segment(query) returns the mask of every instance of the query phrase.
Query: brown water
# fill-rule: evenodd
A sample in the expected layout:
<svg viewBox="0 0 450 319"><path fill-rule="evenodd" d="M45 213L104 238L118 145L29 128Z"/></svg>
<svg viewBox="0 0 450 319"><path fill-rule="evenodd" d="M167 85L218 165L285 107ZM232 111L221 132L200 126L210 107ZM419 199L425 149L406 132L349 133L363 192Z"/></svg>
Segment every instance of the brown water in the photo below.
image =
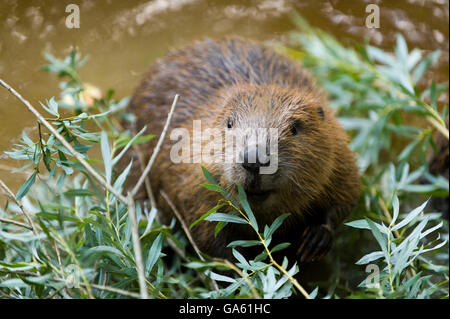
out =
<svg viewBox="0 0 450 319"><path fill-rule="evenodd" d="M295 28L289 16L295 10L300 13L314 26L320 27L329 32L345 43L366 42L391 50L395 42L395 33L400 32L405 35L410 48L417 47L427 51L441 49L443 54L437 67L433 67L432 76L437 82L448 81L449 47L449 26L448 1L442 0L427 1L417 0L385 1L313 1L274 0L254 1L161 0L147 1L142 0L122 1L118 0L52 1L0 0L0 77L16 89L36 107L40 101L58 94L58 80L53 76L40 71L40 66L45 63L42 53L46 50L59 57L65 56L74 45L83 53L90 56L89 62L80 71L82 80L94 84L104 90L115 88L117 98L130 95L149 65L172 48L186 45L197 39L235 34L263 41L283 40L288 32ZM32 135L37 131L36 121L15 98L0 87L0 178L15 191L26 178L26 173L11 175L11 170L23 164L9 159L2 153L10 149L24 128ZM366 15L365 8L368 3L377 3L381 8L380 30L367 29L364 24ZM65 8L68 3L79 4L81 23L79 30L65 27Z"/></svg>

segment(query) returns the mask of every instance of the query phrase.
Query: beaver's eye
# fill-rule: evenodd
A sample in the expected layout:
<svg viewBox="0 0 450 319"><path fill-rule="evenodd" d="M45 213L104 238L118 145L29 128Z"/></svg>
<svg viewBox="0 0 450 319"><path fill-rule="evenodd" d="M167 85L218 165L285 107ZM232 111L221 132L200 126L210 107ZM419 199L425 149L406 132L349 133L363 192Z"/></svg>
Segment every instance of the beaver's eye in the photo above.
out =
<svg viewBox="0 0 450 319"><path fill-rule="evenodd" d="M322 107L318 107L317 111L322 120L326 117L325 116L324 111Z"/></svg>
<svg viewBox="0 0 450 319"><path fill-rule="evenodd" d="M227 123L227 128L231 129L233 125L233 122L230 118Z"/></svg>
<svg viewBox="0 0 450 319"><path fill-rule="evenodd" d="M299 121L295 121L291 124L290 131L291 129L291 134L295 136L295 135L299 135L298 134L302 128L302 123Z"/></svg>

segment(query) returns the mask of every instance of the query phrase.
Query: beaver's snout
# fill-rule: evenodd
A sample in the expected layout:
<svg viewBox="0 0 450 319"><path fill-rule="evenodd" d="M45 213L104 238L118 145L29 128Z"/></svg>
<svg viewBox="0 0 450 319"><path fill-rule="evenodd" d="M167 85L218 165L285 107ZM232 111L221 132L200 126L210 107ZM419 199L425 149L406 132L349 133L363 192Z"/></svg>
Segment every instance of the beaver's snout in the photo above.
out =
<svg viewBox="0 0 450 319"><path fill-rule="evenodd" d="M261 147L257 145L253 145L246 148L243 152L243 161L241 165L244 169L246 176L244 187L246 191L249 200L255 202L262 202L266 200L271 193L270 187L274 185L267 178L263 177L264 173L263 169L270 166L270 156L267 156L265 147Z"/></svg>
<svg viewBox="0 0 450 319"><path fill-rule="evenodd" d="M250 146L245 149L243 153L243 161L242 166L251 174L260 174L260 167L266 167L270 165L270 157L266 156L265 151L261 151L261 148L257 146Z"/></svg>

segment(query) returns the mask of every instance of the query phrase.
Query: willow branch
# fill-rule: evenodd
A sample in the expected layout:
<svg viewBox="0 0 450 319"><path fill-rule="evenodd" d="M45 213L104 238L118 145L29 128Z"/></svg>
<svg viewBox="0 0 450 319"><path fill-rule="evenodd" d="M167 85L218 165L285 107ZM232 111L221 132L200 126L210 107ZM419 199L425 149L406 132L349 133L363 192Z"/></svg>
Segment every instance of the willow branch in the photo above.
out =
<svg viewBox="0 0 450 319"><path fill-rule="evenodd" d="M26 218L31 228L27 227L25 227L31 229L36 235L37 233L36 228L30 216L26 211L21 203L3 181L0 178L0 188L4 191L5 195L12 199L15 203L20 209L23 214Z"/></svg>
<svg viewBox="0 0 450 319"><path fill-rule="evenodd" d="M145 278L144 265L143 261L141 248L138 231L138 227L135 208L135 204L131 193L128 193L127 199L128 211L132 233L133 249L135 256L136 266L137 270L140 289L140 295L142 299L148 299L148 295Z"/></svg>
<svg viewBox="0 0 450 319"><path fill-rule="evenodd" d="M17 221L4 218L0 218L0 222L3 223L12 224L21 227L31 230L33 230L33 228L32 227L28 225Z"/></svg>
<svg viewBox="0 0 450 319"><path fill-rule="evenodd" d="M168 128L172 118L176 104L177 104L179 96L180 95L176 94L174 99L170 110L164 127L156 146L149 160L149 161L142 174L135 186L131 192L132 196L135 196L144 182L146 177L149 173L152 167L153 163L154 163L159 152L162 144L164 140L167 133Z"/></svg>
<svg viewBox="0 0 450 319"><path fill-rule="evenodd" d="M115 189L110 184L106 182L104 178L98 174L96 170L85 160L83 156L74 149L66 140L63 136L58 133L55 129L35 108L16 91L10 86L2 80L0 78L0 85L4 87L26 106L29 111L37 118L39 122L43 124L62 144L80 163L104 188L108 190L114 195L121 201L126 204L127 203L127 199Z"/></svg>
<svg viewBox="0 0 450 319"><path fill-rule="evenodd" d="M160 190L160 193L167 203L179 221L183 230L185 233L189 241L200 259L200 260L205 261L204 257L202 256L201 252L190 233L189 229L183 219L180 213L176 207L165 192L162 190Z"/></svg>

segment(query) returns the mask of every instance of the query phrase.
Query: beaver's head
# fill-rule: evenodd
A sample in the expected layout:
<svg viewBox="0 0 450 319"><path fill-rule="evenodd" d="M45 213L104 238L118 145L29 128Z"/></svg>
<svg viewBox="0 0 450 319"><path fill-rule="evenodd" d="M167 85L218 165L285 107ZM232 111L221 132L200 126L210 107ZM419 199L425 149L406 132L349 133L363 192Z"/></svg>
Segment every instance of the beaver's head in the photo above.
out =
<svg viewBox="0 0 450 319"><path fill-rule="evenodd" d="M227 92L221 103L222 107L220 114L215 118L213 126L227 133L235 133L236 139L225 138L223 153L234 146L234 160L216 161L210 168L220 179L221 185L231 191L239 184L244 188L252 206L267 209L277 209L280 202L292 202L293 209L298 208L298 200L306 205L319 195L329 180L335 159L334 142L339 133L335 119L322 94L308 89L301 91L270 86L237 86L236 89ZM271 134L270 128L279 135ZM259 131L267 134L254 134Z"/></svg>

